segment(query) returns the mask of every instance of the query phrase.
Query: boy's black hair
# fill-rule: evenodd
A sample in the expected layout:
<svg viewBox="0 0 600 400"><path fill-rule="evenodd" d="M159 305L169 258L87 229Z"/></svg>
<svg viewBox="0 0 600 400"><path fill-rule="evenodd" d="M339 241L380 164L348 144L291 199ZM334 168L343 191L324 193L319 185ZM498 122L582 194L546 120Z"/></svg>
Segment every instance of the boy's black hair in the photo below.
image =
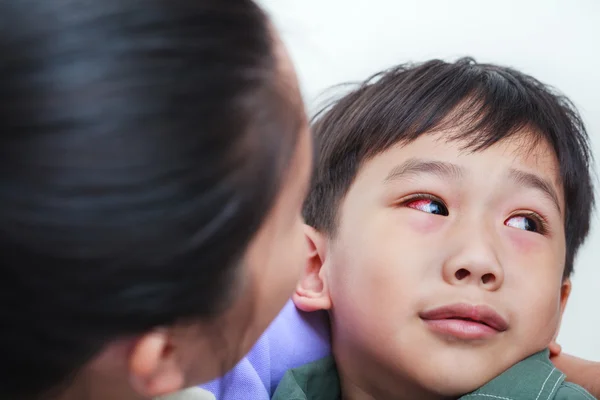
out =
<svg viewBox="0 0 600 400"><path fill-rule="evenodd" d="M592 161L587 132L579 114L569 99L530 76L513 69L490 64L480 64L467 57L452 63L436 60L418 64L404 64L379 73L368 79L359 87L319 113L314 119L313 128L316 144L319 150L312 189L305 203L304 216L308 225L334 236L336 231L338 207L354 180L363 162L397 144L410 142L422 135L436 130L459 127L461 131L448 140L466 140L465 149L476 151L485 149L525 128L531 128L537 135L536 140L545 140L553 147L558 160L566 204L565 218L566 254L564 276L568 277L572 273L575 254L588 234L594 201L594 194L590 169Z"/></svg>

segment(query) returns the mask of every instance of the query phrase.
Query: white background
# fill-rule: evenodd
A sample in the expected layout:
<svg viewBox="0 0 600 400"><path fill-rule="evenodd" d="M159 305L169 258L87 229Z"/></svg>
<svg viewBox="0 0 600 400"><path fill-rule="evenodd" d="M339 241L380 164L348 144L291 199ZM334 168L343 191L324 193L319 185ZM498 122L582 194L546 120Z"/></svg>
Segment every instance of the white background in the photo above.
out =
<svg viewBox="0 0 600 400"><path fill-rule="evenodd" d="M556 87L572 99L582 113L591 137L596 157L600 161L600 0L521 0L517 1L447 0L261 0L260 4L270 13L290 52L297 69L306 103L312 112L328 98L326 90L336 84L362 80L373 73L398 63L438 58L453 60L466 54L479 60L512 66ZM573 279L574 289L564 317L559 340L565 350L579 356L600 361L600 219L596 213L593 223L593 231L577 260Z"/></svg>

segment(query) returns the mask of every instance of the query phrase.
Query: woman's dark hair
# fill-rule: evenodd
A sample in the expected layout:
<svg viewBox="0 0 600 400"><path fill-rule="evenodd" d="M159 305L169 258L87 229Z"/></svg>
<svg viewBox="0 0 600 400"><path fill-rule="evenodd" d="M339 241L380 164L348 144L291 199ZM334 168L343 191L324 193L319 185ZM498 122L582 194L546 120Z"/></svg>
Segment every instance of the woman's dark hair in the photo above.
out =
<svg viewBox="0 0 600 400"><path fill-rule="evenodd" d="M183 320L210 319L227 307L245 249L272 206L302 123L302 113L279 71L273 48L273 39L264 13L250 0L112 0L90 1L62 0L0 1L0 302L0 358L0 398L36 398L65 381L112 339Z"/></svg>
<svg viewBox="0 0 600 400"><path fill-rule="evenodd" d="M468 57L452 63L436 60L415 64L403 64L377 74L363 82L359 87L324 109L316 116L312 127L318 152L313 186L304 205L304 216L308 224L330 235L335 235L336 231L339 205L352 184L363 163L395 145L409 143L422 135L450 128L460 128L458 135L449 135L448 140L462 140L467 150L478 151L483 150L530 127L535 135L533 142L546 141L554 151L558 161L565 198L565 222L566 254L564 276L571 276L576 254L588 234L594 202L594 194L591 174L592 158L587 131L577 110L568 98L532 77L513 69L496 65L478 63Z"/></svg>

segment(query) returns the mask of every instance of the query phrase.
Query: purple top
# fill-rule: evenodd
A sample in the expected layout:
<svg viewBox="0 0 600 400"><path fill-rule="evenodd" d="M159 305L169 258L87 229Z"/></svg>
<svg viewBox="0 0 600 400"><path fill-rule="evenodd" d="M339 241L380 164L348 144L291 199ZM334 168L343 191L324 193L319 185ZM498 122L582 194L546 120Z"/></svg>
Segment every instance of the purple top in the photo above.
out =
<svg viewBox="0 0 600 400"><path fill-rule="evenodd" d="M297 310L293 303L289 301L275 320L257 342L246 357L239 362L232 370L223 377L201 386L215 395L218 400L237 400L241 399L264 400L269 400L284 374L287 370L316 360L330 354L330 339L327 314L322 312L306 313Z"/></svg>

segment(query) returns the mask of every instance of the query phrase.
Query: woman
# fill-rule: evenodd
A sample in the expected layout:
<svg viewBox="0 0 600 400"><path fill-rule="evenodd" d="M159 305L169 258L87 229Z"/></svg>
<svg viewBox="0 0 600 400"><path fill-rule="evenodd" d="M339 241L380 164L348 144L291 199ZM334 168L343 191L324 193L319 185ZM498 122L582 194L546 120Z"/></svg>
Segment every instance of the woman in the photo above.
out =
<svg viewBox="0 0 600 400"><path fill-rule="evenodd" d="M291 294L305 254L300 211L310 169L311 143L294 73L285 52L263 13L249 0L49 0L0 1L0 275L0 339L0 399L138 399L163 395L219 376L232 367L252 345ZM281 355L280 371L297 363L299 353Z"/></svg>
<svg viewBox="0 0 600 400"><path fill-rule="evenodd" d="M247 352L292 293L305 253L300 210L309 178L312 151L305 116L292 66L263 12L250 0L158 0L46 1L25 0L0 3L0 299L1 338L0 399L137 399L163 395L216 377L227 371Z"/></svg>

